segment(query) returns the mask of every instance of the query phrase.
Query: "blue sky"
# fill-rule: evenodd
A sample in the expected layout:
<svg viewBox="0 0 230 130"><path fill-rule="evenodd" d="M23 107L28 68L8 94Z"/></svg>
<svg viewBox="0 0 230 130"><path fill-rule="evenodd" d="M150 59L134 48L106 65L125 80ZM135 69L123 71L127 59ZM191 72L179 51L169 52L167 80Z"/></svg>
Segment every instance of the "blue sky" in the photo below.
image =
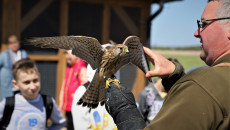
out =
<svg viewBox="0 0 230 130"><path fill-rule="evenodd" d="M201 45L198 39L193 36L194 33L197 28L197 22L196 24L197 19L200 19L201 15L203 12L204 8L206 5L208 0L182 0L184 1L174 2L170 2L164 5L164 8L162 12L152 21L151 26L151 32L150 43L151 47L172 47L170 48L178 47L199 46ZM153 4L151 8L151 14L152 14L157 10L159 6L155 4Z"/></svg>

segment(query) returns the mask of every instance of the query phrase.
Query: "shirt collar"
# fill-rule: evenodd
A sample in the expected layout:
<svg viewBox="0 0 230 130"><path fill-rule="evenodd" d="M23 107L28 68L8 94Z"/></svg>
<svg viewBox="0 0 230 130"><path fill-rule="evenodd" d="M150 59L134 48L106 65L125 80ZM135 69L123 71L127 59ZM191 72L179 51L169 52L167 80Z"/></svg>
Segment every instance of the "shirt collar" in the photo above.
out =
<svg viewBox="0 0 230 130"><path fill-rule="evenodd" d="M228 54L224 56L217 60L216 62L211 65L212 66L214 66L218 64L226 62L226 63L230 63L230 54Z"/></svg>

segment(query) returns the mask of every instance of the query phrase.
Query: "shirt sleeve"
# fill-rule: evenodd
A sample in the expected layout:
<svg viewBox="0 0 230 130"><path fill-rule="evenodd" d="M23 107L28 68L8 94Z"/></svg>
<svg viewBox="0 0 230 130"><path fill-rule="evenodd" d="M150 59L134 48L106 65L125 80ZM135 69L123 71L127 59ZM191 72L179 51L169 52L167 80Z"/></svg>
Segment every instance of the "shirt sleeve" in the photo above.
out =
<svg viewBox="0 0 230 130"><path fill-rule="evenodd" d="M52 125L47 129L52 130L59 130L65 126L66 122L66 121L62 114L59 110L54 99L52 98L53 103L53 107L51 115Z"/></svg>
<svg viewBox="0 0 230 130"><path fill-rule="evenodd" d="M199 85L192 81L187 81L182 83L181 83L174 86L169 92L167 97L160 111L157 115L145 129L146 130L150 130L154 129L159 130L166 130L173 129L177 130L181 129L186 130L190 130L188 129L195 130L215 129L217 128L210 128L210 124L214 123L216 122L212 119L218 120L217 115L222 115L221 111L216 102L215 103L207 92L202 89Z"/></svg>

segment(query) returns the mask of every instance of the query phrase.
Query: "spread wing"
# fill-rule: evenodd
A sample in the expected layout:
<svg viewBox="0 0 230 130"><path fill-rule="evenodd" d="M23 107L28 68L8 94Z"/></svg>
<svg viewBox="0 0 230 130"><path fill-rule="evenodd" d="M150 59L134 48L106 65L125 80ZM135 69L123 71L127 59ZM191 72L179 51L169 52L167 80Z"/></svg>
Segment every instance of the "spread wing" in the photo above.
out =
<svg viewBox="0 0 230 130"><path fill-rule="evenodd" d="M85 61L91 65L93 69L95 69L99 67L99 64L102 58L102 56L104 52L101 45L98 41L97 39L91 37L81 36L58 36L54 37L40 37L28 39L27 42L28 44L42 47L43 48L52 48L59 49L72 50L72 53L81 59Z"/></svg>
<svg viewBox="0 0 230 130"><path fill-rule="evenodd" d="M131 63L135 65L145 73L147 73L149 70L146 58L144 52L142 44L140 41L139 37L134 36L130 36L128 37L127 37L123 43L124 44L128 47L129 53L126 54L124 58L123 58L119 67L119 68L126 64ZM151 81L151 79L148 80Z"/></svg>

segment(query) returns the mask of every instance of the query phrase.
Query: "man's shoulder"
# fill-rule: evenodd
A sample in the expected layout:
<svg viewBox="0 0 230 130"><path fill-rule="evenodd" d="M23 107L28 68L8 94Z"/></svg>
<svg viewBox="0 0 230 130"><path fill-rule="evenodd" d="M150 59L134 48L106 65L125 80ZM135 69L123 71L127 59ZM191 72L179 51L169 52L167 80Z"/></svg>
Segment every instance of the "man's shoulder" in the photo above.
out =
<svg viewBox="0 0 230 130"><path fill-rule="evenodd" d="M209 92L208 90L213 88L214 87L212 83L210 82L216 82L214 78L216 78L216 76L214 76L216 72L213 71L213 68L209 67L204 67L195 70L185 75L176 82L171 89L172 90L174 90L170 92L182 91L182 90L187 88L192 89L196 89L197 87L208 92ZM209 85L210 84L212 85Z"/></svg>
<svg viewBox="0 0 230 130"><path fill-rule="evenodd" d="M196 87L198 87L206 93L212 97L216 97L214 98L219 101L223 99L218 99L216 98L223 97L229 95L230 89L228 89L230 86L229 87L230 82L229 78L230 69L226 67L205 67L196 70L188 74L183 77L175 84L174 88L178 89L182 89L186 88L184 86L185 84L189 84L190 85L186 87L190 87L192 89ZM228 70L229 72L227 72ZM182 87L179 87L180 86Z"/></svg>
<svg viewBox="0 0 230 130"><path fill-rule="evenodd" d="M200 80L200 77L202 77L206 75L208 75L208 73L210 73L209 69L210 71L210 67L201 67L203 68L199 68L195 70L194 70L183 77L182 76L182 80Z"/></svg>
<svg viewBox="0 0 230 130"><path fill-rule="evenodd" d="M203 84L213 82L217 82L225 79L222 77L226 77L226 75L230 74L226 72L229 71L230 71L230 69L225 68L221 67L204 67L197 69L191 72L180 79L179 82L182 82L190 80L191 82L191 80L195 82L201 83Z"/></svg>

